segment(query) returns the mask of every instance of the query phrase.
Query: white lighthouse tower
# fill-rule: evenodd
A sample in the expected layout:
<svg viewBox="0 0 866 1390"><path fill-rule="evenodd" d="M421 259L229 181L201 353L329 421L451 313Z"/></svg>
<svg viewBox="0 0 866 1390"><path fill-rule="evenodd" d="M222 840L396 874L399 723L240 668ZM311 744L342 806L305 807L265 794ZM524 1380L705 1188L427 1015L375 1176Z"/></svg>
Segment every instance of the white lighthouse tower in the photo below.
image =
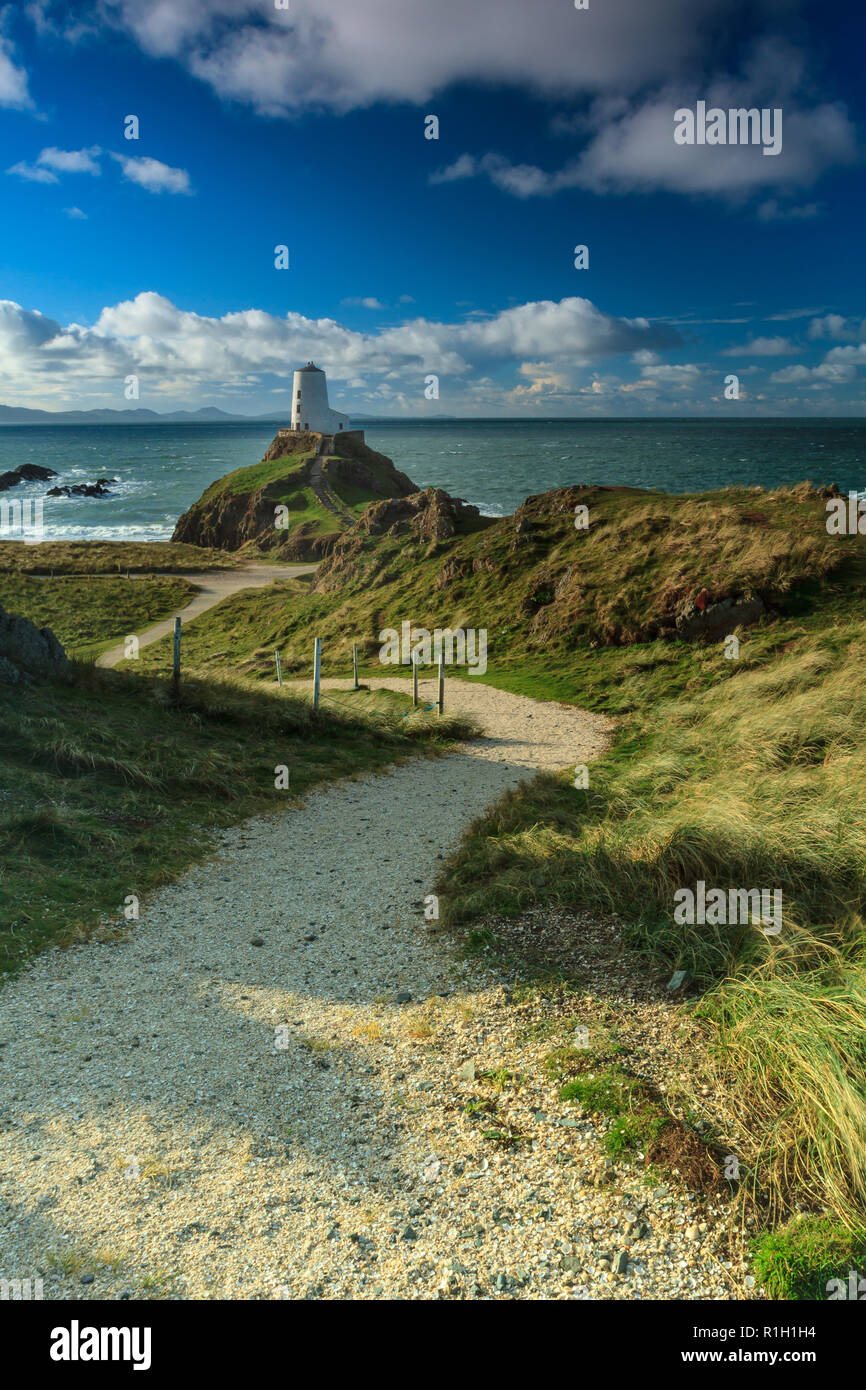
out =
<svg viewBox="0 0 866 1390"><path fill-rule="evenodd" d="M329 435L349 427L349 418L329 408L326 377L325 372L310 361L303 367L294 371L292 394L291 429L301 431L315 431Z"/></svg>

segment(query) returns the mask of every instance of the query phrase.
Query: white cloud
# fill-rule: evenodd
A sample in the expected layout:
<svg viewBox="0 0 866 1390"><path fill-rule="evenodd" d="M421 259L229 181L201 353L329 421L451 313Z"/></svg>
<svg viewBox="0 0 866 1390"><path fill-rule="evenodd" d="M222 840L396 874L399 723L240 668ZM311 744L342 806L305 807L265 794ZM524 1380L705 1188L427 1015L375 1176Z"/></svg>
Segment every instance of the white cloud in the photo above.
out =
<svg viewBox="0 0 866 1390"><path fill-rule="evenodd" d="M29 181L47 184L54 184L59 182L57 175L50 170L36 165L29 165L24 161L20 161L6 169L6 173L17 175Z"/></svg>
<svg viewBox="0 0 866 1390"><path fill-rule="evenodd" d="M76 206L63 209L64 213L71 219L76 220L87 220L87 214Z"/></svg>
<svg viewBox="0 0 866 1390"><path fill-rule="evenodd" d="M96 159L102 152L97 145L88 149L74 150L61 150L55 147L44 148L35 162L39 165L63 173L85 173L98 176L102 171Z"/></svg>
<svg viewBox="0 0 866 1390"><path fill-rule="evenodd" d="M96 158L101 154L99 147L95 146L88 149L75 150L62 150L55 147L48 147L42 150L32 165L20 160L5 172L17 175L31 181L50 184L59 182L58 173L85 173L98 176L102 172Z"/></svg>
<svg viewBox="0 0 866 1390"><path fill-rule="evenodd" d="M764 222L810 220L820 215L821 210L819 205L813 202L804 205L784 207L777 199L769 199L760 205L757 210L757 216L759 220Z"/></svg>
<svg viewBox="0 0 866 1390"><path fill-rule="evenodd" d="M292 312L281 318L253 307L214 318L181 309L159 293L146 292L104 308L93 324L62 323L8 300L0 303L0 398L8 403L74 405L115 398L121 408L124 377L135 372L150 402L191 405L214 400L251 414L289 388L291 365L313 358L327 369L335 399L342 395L347 409L415 414L423 410L423 383L428 371L441 375L440 410L450 413L513 411L531 413L704 413L720 401L722 371L708 363L663 361L664 351L683 347L671 325L607 315L585 298L533 302L448 323L419 317L379 329L356 331L331 318L314 319ZM818 366L791 365L769 375L764 364L742 369L785 390L780 403L786 411L800 407L856 404L856 396L839 395L866 367L865 343L834 347ZM759 414L780 408L769 387L749 392L750 409Z"/></svg>
<svg viewBox="0 0 866 1390"><path fill-rule="evenodd" d="M551 196L564 189L579 188L599 193L668 192L740 198L772 185L784 190L812 185L830 166L851 162L856 156L855 130L843 107L836 102L810 106L797 96L803 82L802 58L792 47L779 41L765 40L755 46L740 78L720 78L703 86L674 82L632 104L623 99L601 99L586 119L592 135L581 153L554 172L529 164L514 164L501 154L491 152L478 157L466 154L432 176L431 182L445 182L486 175L500 189L518 197ZM777 155L767 158L759 145L677 145L673 139L675 110L693 106L698 99L726 111L739 108L766 107L782 109L782 148ZM778 199L763 207L780 215Z"/></svg>
<svg viewBox="0 0 866 1390"><path fill-rule="evenodd" d="M316 4L292 3L290 10L277 10L271 0L148 0L105 0L103 12L152 55L175 58L224 97L244 102L267 114L291 113L313 107L344 111L381 101L423 103L456 81L500 82L551 97L635 88L685 70L705 52L713 22L725 13L725 0L654 0L652 5L610 0L580 12L562 0L474 0L470 7L462 0L378 0L317 0ZM757 12L773 10L773 0L754 0Z"/></svg>
<svg viewBox="0 0 866 1390"><path fill-rule="evenodd" d="M832 313L813 319L809 326L808 335L811 339L830 339L839 342L866 340L866 320L849 319L838 314Z"/></svg>
<svg viewBox="0 0 866 1390"><path fill-rule="evenodd" d="M386 307L376 297L350 297L342 300L341 302L344 306L361 307L374 310L380 310Z"/></svg>
<svg viewBox="0 0 866 1390"><path fill-rule="evenodd" d="M191 194L190 176L186 170L171 167L160 161L148 156L140 156L130 157L113 153L112 157L120 164L125 179L138 185L153 193Z"/></svg>
<svg viewBox="0 0 866 1390"><path fill-rule="evenodd" d="M0 35L0 106L16 109L28 110L34 106L28 88L28 77L26 71L14 63L12 44L5 38Z"/></svg>
<svg viewBox="0 0 866 1390"><path fill-rule="evenodd" d="M771 377L772 381L782 383L804 383L808 381L819 386L831 386L850 383L856 379L858 367L866 366L866 341L855 346L835 347L828 352L823 362L814 367L807 367L801 364L794 365L774 373Z"/></svg>
<svg viewBox="0 0 866 1390"><path fill-rule="evenodd" d="M788 354L797 350L790 340L780 336L772 337L758 337L747 343L726 349L721 355L726 356L743 356L747 354L754 356L771 356Z"/></svg>
<svg viewBox="0 0 866 1390"><path fill-rule="evenodd" d="M55 392L80 392L84 382L117 381L133 371L150 381L149 390L160 390L170 381L190 396L200 387L244 388L272 373L285 379L290 363L312 358L325 364L334 383L364 379L375 383L374 391L410 384L414 391L429 371L469 384L494 363L516 373L521 362L541 362L548 377L603 358L632 353L644 346L651 351L680 344L675 330L640 319L614 318L582 298L529 303L488 316L450 324L419 318L375 332L357 332L331 319L310 319L292 312L282 318L251 308L213 319L180 309L158 293L148 292L104 309L93 326L61 325L8 300L0 305L0 396L32 397Z"/></svg>

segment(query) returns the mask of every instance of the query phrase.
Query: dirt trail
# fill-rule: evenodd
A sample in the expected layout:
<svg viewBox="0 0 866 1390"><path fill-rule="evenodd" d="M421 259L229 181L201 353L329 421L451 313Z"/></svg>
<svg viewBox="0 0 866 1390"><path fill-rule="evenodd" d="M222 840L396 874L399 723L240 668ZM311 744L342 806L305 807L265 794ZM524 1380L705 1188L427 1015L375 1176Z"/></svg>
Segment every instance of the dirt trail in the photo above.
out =
<svg viewBox="0 0 866 1390"><path fill-rule="evenodd" d="M591 1175L603 1162L593 1121L564 1109L541 1059L550 1048L550 1004L515 1005L486 966L465 960L425 925L424 906L442 863L468 823L530 771L590 761L606 744L605 720L578 710L449 679L446 704L480 716L488 737L459 751L313 792L301 804L224 832L215 856L143 901L140 921L119 939L50 952L0 994L0 1274L7 1278L44 1277L45 1298L686 1298L730 1296L731 1277L683 1196L647 1187L640 1165L615 1185L598 1186ZM614 967L607 988L633 998L633 982ZM513 1145L497 1141L498 1124L522 1135Z"/></svg>
<svg viewBox="0 0 866 1390"><path fill-rule="evenodd" d="M316 571L316 564L276 565L250 563L238 569L227 571L217 571L201 574L165 575L160 577L185 579L200 590L187 605L175 611L172 615L138 634L139 649L147 646L174 631L174 619L179 616L184 625L231 595L247 588L265 587L280 578L293 578ZM125 658L125 643L119 643L102 654L95 662L98 667L112 667Z"/></svg>

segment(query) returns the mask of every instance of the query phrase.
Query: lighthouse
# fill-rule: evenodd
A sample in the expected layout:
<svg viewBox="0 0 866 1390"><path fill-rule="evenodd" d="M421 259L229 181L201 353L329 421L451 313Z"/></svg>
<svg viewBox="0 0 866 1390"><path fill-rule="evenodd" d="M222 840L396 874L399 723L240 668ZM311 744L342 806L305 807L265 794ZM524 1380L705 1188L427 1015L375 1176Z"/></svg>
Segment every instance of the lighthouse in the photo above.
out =
<svg viewBox="0 0 866 1390"><path fill-rule="evenodd" d="M292 393L291 428L298 431L313 431L332 434L349 426L349 418L329 408L326 373L311 361L303 367L294 371Z"/></svg>

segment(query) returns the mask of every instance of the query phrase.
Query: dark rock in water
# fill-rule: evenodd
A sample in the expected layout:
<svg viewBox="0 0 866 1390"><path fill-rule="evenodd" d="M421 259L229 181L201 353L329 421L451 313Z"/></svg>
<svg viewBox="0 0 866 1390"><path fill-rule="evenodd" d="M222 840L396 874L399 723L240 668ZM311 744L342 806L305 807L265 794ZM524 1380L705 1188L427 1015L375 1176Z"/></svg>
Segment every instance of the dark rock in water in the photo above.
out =
<svg viewBox="0 0 866 1390"><path fill-rule="evenodd" d="M111 495L107 485L118 480L115 479L100 479L94 484L61 485L51 489L46 493L47 497L64 496L68 498L74 496L103 497Z"/></svg>
<svg viewBox="0 0 866 1390"><path fill-rule="evenodd" d="M32 464L24 464L17 470L21 478L26 481L45 481L57 476L56 471L43 466Z"/></svg>
<svg viewBox="0 0 866 1390"><path fill-rule="evenodd" d="M55 471L38 465L30 464L25 464L14 470L0 474L0 491L4 491L25 481L45 481L57 476Z"/></svg>
<svg viewBox="0 0 866 1390"><path fill-rule="evenodd" d="M39 628L27 619L9 614L0 606L0 680L7 684L17 683L21 679L60 679L68 676L70 665L62 646L50 628Z"/></svg>

